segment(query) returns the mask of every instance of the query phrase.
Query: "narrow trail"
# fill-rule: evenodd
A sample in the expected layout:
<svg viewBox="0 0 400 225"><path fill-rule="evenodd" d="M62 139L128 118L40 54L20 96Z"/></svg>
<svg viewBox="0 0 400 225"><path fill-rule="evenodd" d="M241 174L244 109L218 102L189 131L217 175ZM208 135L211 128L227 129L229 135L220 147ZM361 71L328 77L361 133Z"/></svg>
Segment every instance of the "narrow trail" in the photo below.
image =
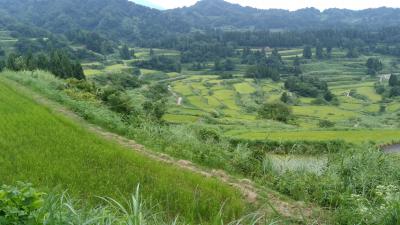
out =
<svg viewBox="0 0 400 225"><path fill-rule="evenodd" d="M114 133L109 132L102 128L88 122L72 111L63 106L58 103L53 101L14 81L0 78L0 82L4 82L38 103L48 108L53 112L67 117L80 124L85 128L101 137L110 141L115 142L127 148L140 153L156 161L170 164L194 173L200 174L209 178L214 178L239 190L250 204L254 205L259 209L259 213L269 215L277 214L282 217L288 219L301 222L301 224L325 224L325 218L323 209L319 208L318 206L307 204L289 199L272 190L259 186L250 180L246 179L239 179L230 175L223 171L217 170L206 169L196 165L189 161L176 159L168 155L146 149L143 145L139 144L134 141Z"/></svg>

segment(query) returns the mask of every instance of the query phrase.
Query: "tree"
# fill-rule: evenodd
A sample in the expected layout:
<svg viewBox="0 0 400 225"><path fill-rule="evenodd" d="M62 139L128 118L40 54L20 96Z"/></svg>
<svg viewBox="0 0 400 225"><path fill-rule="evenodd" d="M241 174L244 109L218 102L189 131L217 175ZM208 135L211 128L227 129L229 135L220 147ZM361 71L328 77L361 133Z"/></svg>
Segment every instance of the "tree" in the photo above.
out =
<svg viewBox="0 0 400 225"><path fill-rule="evenodd" d="M149 87L148 91L145 94L146 97L151 100L156 101L164 98L169 95L169 91L167 86L164 84L157 83Z"/></svg>
<svg viewBox="0 0 400 225"><path fill-rule="evenodd" d="M389 86L393 87L398 86L400 85L399 79L398 79L397 75L392 74L390 77L389 82Z"/></svg>
<svg viewBox="0 0 400 225"><path fill-rule="evenodd" d="M258 115L262 118L265 119L269 119L276 120L282 122L288 122L292 116L292 111L290 107L285 104L280 102L275 102L277 103L266 103L262 105L258 111Z"/></svg>
<svg viewBox="0 0 400 225"><path fill-rule="evenodd" d="M130 54L132 58L136 58L135 54L135 50L133 49L131 49L130 52Z"/></svg>
<svg viewBox="0 0 400 225"><path fill-rule="evenodd" d="M76 63L71 63L71 61L69 58L68 54L64 51L60 50L56 50L51 53L50 56L49 64L48 68L50 72L54 74L55 76L66 79L67 78L85 79L85 78L82 67L78 61L74 62Z"/></svg>
<svg viewBox="0 0 400 225"><path fill-rule="evenodd" d="M307 46L304 47L303 52L303 57L306 59L311 59L312 57L312 49L311 47L307 45Z"/></svg>
<svg viewBox="0 0 400 225"><path fill-rule="evenodd" d="M167 57L162 55L160 56L154 56L147 60L133 62L133 65L140 68L158 70L165 72L181 72L181 66L180 62L176 59L172 57Z"/></svg>
<svg viewBox="0 0 400 225"><path fill-rule="evenodd" d="M300 76L298 75L302 74L301 65L300 59L296 54L296 57L293 62L293 72L295 76Z"/></svg>
<svg viewBox="0 0 400 225"><path fill-rule="evenodd" d="M224 63L224 67L225 71L233 71L235 69L235 65L233 61L231 59L227 59Z"/></svg>
<svg viewBox="0 0 400 225"><path fill-rule="evenodd" d="M324 59L323 48L321 44L317 44L316 49L316 57L319 59L323 59L323 57Z"/></svg>
<svg viewBox="0 0 400 225"><path fill-rule="evenodd" d="M284 92L281 96L280 100L282 101L282 102L287 104L289 102L290 98L288 94L286 93L288 92Z"/></svg>
<svg viewBox="0 0 400 225"><path fill-rule="evenodd" d="M393 97L400 96L400 86L394 86L396 87L391 88L390 93L390 97Z"/></svg>
<svg viewBox="0 0 400 225"><path fill-rule="evenodd" d="M28 52L26 56L25 54L24 60L25 58L25 69L29 71L32 71L38 68L37 67L36 61L32 53L30 52Z"/></svg>
<svg viewBox="0 0 400 225"><path fill-rule="evenodd" d="M322 128L331 128L335 126L335 123L331 121L327 120L320 120L318 124L319 127Z"/></svg>
<svg viewBox="0 0 400 225"><path fill-rule="evenodd" d="M366 65L368 70L368 74L371 75L375 75L380 71L383 69L383 65L381 61L377 58L369 58L367 61Z"/></svg>
<svg viewBox="0 0 400 225"><path fill-rule="evenodd" d="M323 96L326 101L331 102L335 97L333 93L329 90L325 90L327 91L323 94L325 95Z"/></svg>
<svg viewBox="0 0 400 225"><path fill-rule="evenodd" d="M332 52L333 48L330 46L329 45L326 49L327 57L330 59L332 56Z"/></svg>
<svg viewBox="0 0 400 225"><path fill-rule="evenodd" d="M84 80L85 78L84 71L81 65L77 60L72 66L72 76L77 79L80 80Z"/></svg>
<svg viewBox="0 0 400 225"><path fill-rule="evenodd" d="M121 48L120 51L120 56L123 60L127 60L131 59L131 53L127 45L124 44Z"/></svg>
<svg viewBox="0 0 400 225"><path fill-rule="evenodd" d="M0 57L6 56L5 55L5 50L0 47Z"/></svg>
<svg viewBox="0 0 400 225"><path fill-rule="evenodd" d="M350 47L348 51L347 56L349 58L358 58L360 54L357 48L353 47Z"/></svg>
<svg viewBox="0 0 400 225"><path fill-rule="evenodd" d="M6 64L4 60L0 60L0 72L2 72L6 66Z"/></svg>
<svg viewBox="0 0 400 225"><path fill-rule="evenodd" d="M278 70L264 64L257 64L259 65L249 67L246 72L245 76L250 78L259 79L271 78L272 80L277 81L280 79L280 75Z"/></svg>
<svg viewBox="0 0 400 225"><path fill-rule="evenodd" d="M216 59L214 63L214 70L217 71L223 71L224 69L224 67L220 59Z"/></svg>
<svg viewBox="0 0 400 225"><path fill-rule="evenodd" d="M16 71L20 70L19 69L17 65L17 61L16 63L18 57L15 53L11 53L8 57L7 59L6 66L9 70Z"/></svg>
<svg viewBox="0 0 400 225"><path fill-rule="evenodd" d="M145 95L147 99L143 104L143 109L147 117L153 121L161 121L163 116L167 111L167 98L169 95L169 91L167 86L163 84L156 84L151 86L145 94Z"/></svg>
<svg viewBox="0 0 400 225"><path fill-rule="evenodd" d="M132 72L134 76L140 76L141 74L141 70L139 68L135 67L133 70L133 72Z"/></svg>
<svg viewBox="0 0 400 225"><path fill-rule="evenodd" d="M45 54L41 53L37 55L36 60L36 64L38 69L43 70L49 70L49 60L47 56Z"/></svg>

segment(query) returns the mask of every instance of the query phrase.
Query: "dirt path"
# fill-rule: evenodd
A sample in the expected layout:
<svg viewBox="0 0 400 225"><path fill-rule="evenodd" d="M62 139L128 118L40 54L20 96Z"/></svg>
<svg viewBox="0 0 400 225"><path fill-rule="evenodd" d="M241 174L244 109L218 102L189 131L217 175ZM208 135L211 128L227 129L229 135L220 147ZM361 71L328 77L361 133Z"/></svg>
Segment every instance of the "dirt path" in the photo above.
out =
<svg viewBox="0 0 400 225"><path fill-rule="evenodd" d="M307 224L324 224L324 211L318 207L313 205L307 205L302 202L297 202L286 198L275 191L256 185L252 181L245 179L239 179L230 175L220 170L208 170L195 165L189 161L176 159L164 154L155 152L147 149L134 141L113 133L109 132L98 126L89 123L75 113L61 105L44 97L33 91L13 81L0 78L0 80L12 87L17 89L22 93L36 101L38 103L47 107L56 113L61 114L75 121L94 133L110 141L116 142L125 147L138 152L154 160L170 164L195 173L208 177L217 179L224 183L236 188L241 191L246 200L260 209L259 212L263 214L271 215L275 213L285 218L287 218Z"/></svg>

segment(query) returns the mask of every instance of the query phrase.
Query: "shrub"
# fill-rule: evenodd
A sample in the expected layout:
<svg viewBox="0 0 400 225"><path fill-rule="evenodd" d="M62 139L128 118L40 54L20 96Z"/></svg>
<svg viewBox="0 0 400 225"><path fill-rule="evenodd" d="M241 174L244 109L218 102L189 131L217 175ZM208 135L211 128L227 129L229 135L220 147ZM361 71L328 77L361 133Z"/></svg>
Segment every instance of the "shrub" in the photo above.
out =
<svg viewBox="0 0 400 225"><path fill-rule="evenodd" d="M219 141L221 137L220 136L219 132L217 130L210 128L205 128L207 127L199 129L198 134L199 138L204 141L212 140L213 141Z"/></svg>
<svg viewBox="0 0 400 225"><path fill-rule="evenodd" d="M324 128L331 128L335 126L335 123L331 121L327 120L320 120L318 124L319 127Z"/></svg>
<svg viewBox="0 0 400 225"><path fill-rule="evenodd" d="M15 225L31 224L35 224L40 221L38 221L38 213L43 204L43 198L44 194L35 190L31 184L26 184L18 182L16 186L11 186L3 185L0 189L0 224Z"/></svg>
<svg viewBox="0 0 400 225"><path fill-rule="evenodd" d="M276 120L282 122L288 122L292 116L292 111L290 107L285 104L280 102L276 102L276 103L264 103L258 111L258 115L262 118L265 119L269 119Z"/></svg>

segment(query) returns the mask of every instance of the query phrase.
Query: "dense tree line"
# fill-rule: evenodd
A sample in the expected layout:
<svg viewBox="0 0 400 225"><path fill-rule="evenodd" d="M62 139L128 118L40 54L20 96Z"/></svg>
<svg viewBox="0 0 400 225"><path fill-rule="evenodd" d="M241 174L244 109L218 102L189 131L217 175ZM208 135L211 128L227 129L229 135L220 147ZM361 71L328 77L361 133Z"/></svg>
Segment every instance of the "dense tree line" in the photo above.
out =
<svg viewBox="0 0 400 225"><path fill-rule="evenodd" d="M289 76L285 82L284 87L288 90L297 94L304 97L308 97L319 98L323 99L328 102L332 101L335 97L329 90L326 82L319 79L317 77L307 76L301 75L303 76L296 77L298 76Z"/></svg>
<svg viewBox="0 0 400 225"><path fill-rule="evenodd" d="M67 78L85 79L84 71L81 65L78 61L72 61L69 56L65 51L57 50L53 51L48 55L41 53L35 55L30 52L24 55L18 55L12 52L8 57L6 63L6 68L13 71L21 71L23 70L32 71L37 69L42 70L49 71L58 77L66 79Z"/></svg>
<svg viewBox="0 0 400 225"><path fill-rule="evenodd" d="M218 58L214 63L214 70L218 72L228 71L232 71L235 70L236 67L234 62L231 59L221 60Z"/></svg>
<svg viewBox="0 0 400 225"><path fill-rule="evenodd" d="M130 50L128 46L125 43L119 50L119 52L121 59L126 60L128 60L135 57L135 53L134 50Z"/></svg>
<svg viewBox="0 0 400 225"><path fill-rule="evenodd" d="M270 55L267 55L265 49L258 51L253 52L245 48L242 54L242 62L247 62L251 64L248 68L245 75L246 77L258 79L270 78L275 81L279 81L281 73L286 73L294 70L287 65L286 65L283 60L277 49L273 49Z"/></svg>
<svg viewBox="0 0 400 225"><path fill-rule="evenodd" d="M110 41L104 38L97 33L93 32L89 32L82 30L74 30L66 33L66 37L71 41L78 44L82 44L86 46L86 48L92 51L103 54L108 54L113 53L114 49L113 43Z"/></svg>
<svg viewBox="0 0 400 225"><path fill-rule="evenodd" d="M252 65L262 63L262 62L267 60L266 56L266 52L264 48L261 50L252 51L250 47L244 47L241 53L241 63L244 64Z"/></svg>
<svg viewBox="0 0 400 225"><path fill-rule="evenodd" d="M368 70L367 74L374 76L383 69L383 63L377 58L369 58L367 61L366 65Z"/></svg>
<svg viewBox="0 0 400 225"><path fill-rule="evenodd" d="M181 65L179 61L173 58L165 56L156 56L154 55L148 60L137 61L133 63L135 66L146 69L159 70L165 72L180 72L181 70Z"/></svg>
<svg viewBox="0 0 400 225"><path fill-rule="evenodd" d="M30 52L34 53L43 52L50 52L55 49L69 49L69 48L68 44L64 41L61 40L61 39L54 36L50 36L49 38L36 38L34 39L22 37L18 39L16 43L14 45L16 53L21 55L26 54Z"/></svg>

